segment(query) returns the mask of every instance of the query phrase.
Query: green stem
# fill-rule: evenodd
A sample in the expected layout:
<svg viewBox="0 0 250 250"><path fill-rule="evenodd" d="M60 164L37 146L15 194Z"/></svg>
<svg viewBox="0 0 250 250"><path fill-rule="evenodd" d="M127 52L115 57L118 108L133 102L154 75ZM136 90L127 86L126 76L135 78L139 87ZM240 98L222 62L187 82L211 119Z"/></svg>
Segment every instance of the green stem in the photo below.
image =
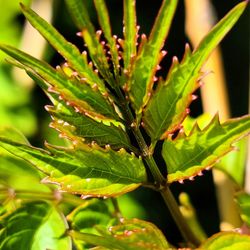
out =
<svg viewBox="0 0 250 250"><path fill-rule="evenodd" d="M152 147L148 147L143 137L139 128L138 124L134 124L135 120L127 102L124 97L120 89L117 87L116 92L121 101L122 99L122 110L124 115L125 120L127 120L136 139L141 151L145 161L154 179L155 184L157 187L163 198L165 203L174 219L184 239L189 243L195 246L199 246L200 242L194 234L185 220L179 209L179 207L171 191L167 185L166 180L160 171L153 157L153 152Z"/></svg>
<svg viewBox="0 0 250 250"><path fill-rule="evenodd" d="M168 186L165 186L165 188L161 190L160 191L161 194L168 208L178 227L182 235L186 241L192 244L197 247L198 246L201 244L200 240L194 234L187 223L185 219L181 213L178 205L171 191Z"/></svg>

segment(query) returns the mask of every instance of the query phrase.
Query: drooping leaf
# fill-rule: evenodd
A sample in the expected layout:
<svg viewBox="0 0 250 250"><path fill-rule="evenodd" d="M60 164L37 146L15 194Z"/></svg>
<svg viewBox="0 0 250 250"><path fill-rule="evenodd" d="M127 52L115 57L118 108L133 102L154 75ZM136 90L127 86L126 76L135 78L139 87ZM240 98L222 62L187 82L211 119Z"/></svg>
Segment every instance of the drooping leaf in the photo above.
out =
<svg viewBox="0 0 250 250"><path fill-rule="evenodd" d="M177 0L164 0L161 7L149 37L148 41L143 44L141 49L136 58L136 60L133 66L131 78L130 78L128 83L129 91L130 98L135 109L139 114L144 106L145 106L149 99L154 81L154 78L157 67L163 55L160 51L162 48L169 31L173 17L177 4Z"/></svg>
<svg viewBox="0 0 250 250"><path fill-rule="evenodd" d="M141 160L122 149L117 152L109 148L103 149L96 145L90 147L83 144L74 148L64 148L47 145L50 151L47 151L17 143L4 138L0 138L0 145L13 154L22 158L29 162L43 172L49 176L43 182L58 184L61 190L69 192L81 194L86 197L91 196L96 197L111 196L115 196L134 190L144 182L147 180L145 168Z"/></svg>
<svg viewBox="0 0 250 250"><path fill-rule="evenodd" d="M135 0L124 0L123 2L124 16L123 18L124 22L124 32L123 30L124 36L124 42L123 51L124 49L123 55L124 65L124 69L128 70L131 66L131 61L132 57L135 57L137 52L136 49L137 34L136 19L136 15L135 4L136 6Z"/></svg>
<svg viewBox="0 0 250 250"><path fill-rule="evenodd" d="M101 91L105 91L104 83L102 81L98 76L91 68L88 64L86 56L81 54L76 46L66 41L64 37L53 27L29 8L21 4L22 10L25 16L34 28L38 30L45 39L65 58L68 63L79 75L85 79L85 81L91 85L97 84Z"/></svg>
<svg viewBox="0 0 250 250"><path fill-rule="evenodd" d="M72 236L89 243L100 247L95 249L104 249L135 250L162 250L169 249L169 245L161 231L157 227L151 223L137 219L125 220L120 224L109 228L110 235L106 233L102 235L104 236L99 236L79 233L75 232L71 232Z"/></svg>
<svg viewBox="0 0 250 250"><path fill-rule="evenodd" d="M240 214L241 218L248 226L250 229L250 195L246 193L242 192L241 192L236 195L236 199L240 209Z"/></svg>
<svg viewBox="0 0 250 250"><path fill-rule="evenodd" d="M119 118L112 105L105 96L100 93L98 89L93 88L77 79L69 78L61 72L55 69L48 64L44 62L40 61L33 57L8 45L0 45L0 49L24 65L29 71L33 71L37 74L52 86L53 90L57 92L68 104L77 108L80 112L85 113L93 117L98 117L101 119L110 118L119 119Z"/></svg>
<svg viewBox="0 0 250 250"><path fill-rule="evenodd" d="M54 207L49 204L45 202L31 202L23 205L14 212L10 214L2 220L3 227L0 232L0 250L12 250L16 249L21 250L36 250L53 249L57 250L66 249L71 249L71 242L69 237L64 236L66 228L65 221L62 216Z"/></svg>
<svg viewBox="0 0 250 250"><path fill-rule="evenodd" d="M172 66L165 81L160 81L156 91L153 95L145 110L143 120L147 132L153 141L166 138L168 134L172 133L179 128L181 123L184 119L189 111L187 109L193 98L192 94L199 86L199 78L202 76L200 71L202 66L205 62L213 50L232 27L238 19L246 7L247 2L242 2L235 7L221 20L214 27L204 38L192 54L188 46L187 45L184 57L181 63L178 63L177 57L174 57Z"/></svg>
<svg viewBox="0 0 250 250"><path fill-rule="evenodd" d="M173 141L170 137L165 140L163 146L162 154L166 163L168 172L168 182L179 181L200 174L202 170L209 168L213 165L223 156L227 153L233 150L232 144L250 132L250 116L245 116L241 118L232 119L222 124L219 121L218 115L216 115L207 127L201 131L197 124L194 126L192 131L187 135L184 133L180 133Z"/></svg>
<svg viewBox="0 0 250 250"><path fill-rule="evenodd" d="M242 235L237 233L229 232L222 232L214 235L205 241L198 249L199 250L226 250L248 250L250 246L250 236L248 235Z"/></svg>

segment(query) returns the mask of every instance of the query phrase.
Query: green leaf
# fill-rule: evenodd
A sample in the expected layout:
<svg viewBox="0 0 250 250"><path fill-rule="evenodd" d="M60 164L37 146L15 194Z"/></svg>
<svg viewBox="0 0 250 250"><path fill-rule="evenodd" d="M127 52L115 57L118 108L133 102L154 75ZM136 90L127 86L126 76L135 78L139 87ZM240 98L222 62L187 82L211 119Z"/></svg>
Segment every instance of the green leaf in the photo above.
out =
<svg viewBox="0 0 250 250"><path fill-rule="evenodd" d="M5 138L0 138L0 145L13 154L22 158L29 162L43 172L49 176L43 181L47 183L53 183L59 185L61 190L78 194L82 194L84 198L91 196L95 197L116 196L134 190L144 182L147 180L145 168L141 159L136 158L135 156L128 153L123 149L117 152L109 148L103 149L96 145L90 147L83 144L74 148L65 148L48 145L47 146L51 152L28 146L11 141Z"/></svg>
<svg viewBox="0 0 250 250"><path fill-rule="evenodd" d="M145 106L149 99L154 81L155 74L159 63L163 55L160 51L168 34L177 4L177 0L164 0L149 37L148 41L143 44L136 58L136 60L132 69L132 74L128 84L130 97L131 100L137 113L141 112L143 106Z"/></svg>
<svg viewBox="0 0 250 250"><path fill-rule="evenodd" d="M232 27L238 19L246 7L247 2L242 2L230 11L204 38L191 55L189 47L187 45L184 57L181 63L178 63L178 59L174 56L172 66L165 81L160 81L156 90L148 104L145 110L143 120L147 133L149 134L153 141L166 138L168 134L170 134L180 128L181 123L184 119L189 111L187 108L193 99L192 94L199 86L199 79L201 76L201 68L213 50Z"/></svg>
<svg viewBox="0 0 250 250"><path fill-rule="evenodd" d="M136 19L136 15L135 4L136 6L135 0L125 0L123 1L124 17L123 16L124 24L124 32L123 30L124 36L124 42L123 51L124 49L123 55L124 65L124 69L128 69L127 70L131 68L132 58L136 56L137 51L136 50L137 34Z"/></svg>
<svg viewBox="0 0 250 250"><path fill-rule="evenodd" d="M15 249L22 250L38 250L51 249L56 250L67 249L71 249L71 242L69 237L63 237L65 232L66 228L65 222L61 214L52 206L47 203L43 202L34 202L30 203L27 203L22 206L12 213L3 219L2 223L4 227L0 232L0 250L11 250Z"/></svg>
<svg viewBox="0 0 250 250"><path fill-rule="evenodd" d="M59 70L56 70L48 64L33 57L8 45L0 45L0 49L24 65L23 67L29 71L34 72L53 87L47 90L57 92L65 102L72 106L74 106L78 112L87 113L91 116L101 119L105 119L110 118L119 119L119 118L112 105L109 101L107 97L103 96L98 89L93 88L89 85L85 84L76 78L69 78Z"/></svg>
<svg viewBox="0 0 250 250"><path fill-rule="evenodd" d="M174 140L168 138L164 141L162 154L167 166L168 174L168 182L178 181L182 181L187 178L192 178L198 174L202 174L201 171L212 166L223 156L227 153L233 150L232 144L250 132L250 116L245 116L241 118L232 119L222 124L221 125L217 114L205 129L201 130L198 125L194 126L192 131L187 135L181 131Z"/></svg>
<svg viewBox="0 0 250 250"><path fill-rule="evenodd" d="M76 46L66 41L64 37L53 27L29 8L21 4L22 9L23 13L28 20L34 28L38 30L41 34L60 54L67 60L69 65L82 77L86 80L85 81L91 85L97 84L101 91L105 91L104 83L102 81L98 76L91 68L88 64L86 56L81 54Z"/></svg>
<svg viewBox="0 0 250 250"><path fill-rule="evenodd" d="M156 226L151 223L144 221L136 219L130 220L122 220L121 224L114 226L110 227L109 231L111 235L106 233L102 236L91 235L87 234L83 234L75 232L71 232L72 236L84 241L94 245L101 246L101 248L96 249L104 249L135 250L162 250L169 249L169 246L164 236L160 230Z"/></svg>
<svg viewBox="0 0 250 250"><path fill-rule="evenodd" d="M118 127L111 124L108 125L103 123L102 121L98 122L93 119L75 112L72 108L67 110L68 113L61 111L61 107L54 108L50 106L46 106L46 108L52 116L54 118L50 126L61 132L61 134L68 138L72 141L76 141L88 143L96 143L100 146L104 146L108 144L113 148L118 149L123 147L128 149L132 149L129 139L125 131L120 126Z"/></svg>
<svg viewBox="0 0 250 250"><path fill-rule="evenodd" d="M221 170L227 174L239 187L244 188L245 171L247 152L247 139L242 139L244 140L241 140L235 144L235 148L238 149L229 153L229 154L222 158L222 160L217 164L214 166L218 169Z"/></svg>
<svg viewBox="0 0 250 250"><path fill-rule="evenodd" d="M78 207L74 210L67 216L67 221L68 220L70 224L70 228L79 232L100 235L100 234L96 228L98 226L102 226L105 228L107 228L112 225L115 221L115 220L105 201L98 199L90 199L85 201L84 201L82 205ZM88 244L84 244L84 242L75 240L74 242L78 249L90 249L90 246Z"/></svg>
<svg viewBox="0 0 250 250"><path fill-rule="evenodd" d="M104 0L94 0L95 5L97 12L100 26L104 34L104 35L108 42L110 49L111 56L114 68L115 75L118 76L119 72L119 66L118 51L116 46L116 42L115 35L113 38L112 35L111 26L109 18L109 14Z"/></svg>
<svg viewBox="0 0 250 250"><path fill-rule="evenodd" d="M77 25L80 29L85 42L88 48L89 53L92 60L98 70L102 76L110 85L110 86L114 86L114 81L112 73L110 71L110 66L109 66L106 54L104 50L104 46L100 42L100 33L95 33L95 29L90 19L88 14L88 10L85 5L84 1L68 0L67 3L70 12ZM99 1L100 6L98 6L97 10L101 9L102 13L100 14L98 11L99 19L107 21L106 17L104 11L106 10L104 3ZM107 27L108 25L106 21L103 25L107 33Z"/></svg>
<svg viewBox="0 0 250 250"><path fill-rule="evenodd" d="M214 235L205 241L198 249L199 250L244 250L248 250L250 246L250 236L246 235L242 235L237 233L229 232L222 232Z"/></svg>
<svg viewBox="0 0 250 250"><path fill-rule="evenodd" d="M242 192L238 193L237 192L236 199L240 209L240 214L241 218L248 226L250 229L250 195L246 193Z"/></svg>
<svg viewBox="0 0 250 250"><path fill-rule="evenodd" d="M120 225L113 226L108 230L110 231L112 236L120 240L119 241L119 242L123 242L128 244L128 246L134 247L131 249L148 249L153 250L168 249L169 246L162 232L153 224L149 222L137 219L133 219L131 220L124 220L120 221L123 223L119 224Z"/></svg>

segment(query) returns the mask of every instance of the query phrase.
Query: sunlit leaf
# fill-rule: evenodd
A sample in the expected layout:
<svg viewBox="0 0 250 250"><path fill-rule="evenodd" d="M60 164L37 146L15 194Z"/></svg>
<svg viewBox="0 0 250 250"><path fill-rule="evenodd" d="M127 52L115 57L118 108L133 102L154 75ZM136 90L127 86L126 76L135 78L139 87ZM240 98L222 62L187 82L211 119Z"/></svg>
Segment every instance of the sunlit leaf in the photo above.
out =
<svg viewBox="0 0 250 250"><path fill-rule="evenodd" d="M240 214L241 218L249 227L250 229L250 195L246 193L242 192L241 192L236 195L236 199L240 209Z"/></svg>
<svg viewBox="0 0 250 250"><path fill-rule="evenodd" d="M107 39L110 49L111 56L113 65L114 66L114 70L116 77L118 76L119 72L119 64L118 53L116 45L116 41L115 37L112 36L111 26L109 18L109 14L104 0L94 0L95 6L97 11L97 15L99 20L99 23L106 39Z"/></svg>
<svg viewBox="0 0 250 250"><path fill-rule="evenodd" d="M105 96L102 95L97 89L93 88L77 79L72 78L70 79L60 71L56 70L48 64L37 59L29 55L10 46L6 45L0 45L0 49L17 60L25 66L22 67L28 67L28 70L33 71L37 74L52 86L53 90L50 90L57 92L65 102L79 110L78 112L86 113L94 117L99 117L100 119L111 118L119 119L119 118L112 105Z"/></svg>
<svg viewBox="0 0 250 250"><path fill-rule="evenodd" d="M202 77L201 68L213 50L233 26L244 10L246 6L247 2L242 2L229 12L204 38L192 54L188 46L187 45L184 57L181 63L179 63L177 58L174 56L172 66L165 81L160 81L157 88L145 110L143 120L147 132L154 141L165 138L176 130L180 128L181 123L189 112L188 107L193 98L192 94L199 86L199 78ZM140 87L137 85L138 91L140 91Z"/></svg>
<svg viewBox="0 0 250 250"><path fill-rule="evenodd" d="M232 144L250 132L250 117L246 116L241 118L232 119L222 124L220 124L218 116L216 115L207 127L201 131L197 124L194 126L192 131L187 135L182 132L173 141L170 137L165 140L163 146L162 154L166 163L168 172L168 182L179 181L190 177L192 178L198 174L202 174L201 171L212 166L223 156L227 153L233 150Z"/></svg>
<svg viewBox="0 0 250 250"><path fill-rule="evenodd" d="M226 250L230 249L231 250L248 250L250 246L250 236L248 235L242 235L237 233L229 232L221 232L223 233L218 233L214 235L205 241L198 249L199 250Z"/></svg>
<svg viewBox="0 0 250 250"><path fill-rule="evenodd" d="M140 113L142 108L148 101L151 93L154 80L155 73L158 65L162 57L162 53L160 51L168 34L176 7L177 3L177 0L164 0L149 37L147 42L143 44L141 49L136 58L136 60L132 69L132 74L128 84L129 90L130 98L137 112Z"/></svg>
<svg viewBox="0 0 250 250"><path fill-rule="evenodd" d="M58 184L63 191L81 194L86 197L91 196L97 197L110 196L116 196L133 190L146 181L146 171L141 159L127 153L124 149L117 152L109 148L103 149L97 146L98 145L90 147L86 145L81 145L81 147L69 148L63 148L47 146L51 152L17 143L16 143L5 138L0 138L0 145L13 154L22 158L29 162L43 172L49 176L43 182Z"/></svg>
<svg viewBox="0 0 250 250"><path fill-rule="evenodd" d="M136 43L137 39L136 34L137 36L136 18L136 14L135 5L136 5L135 0L125 0L123 1L124 15L123 19L124 21L124 32L123 30L124 36L124 44L123 48L124 52L123 51L124 68L128 70L131 66L131 62L132 58L136 56L137 51L136 50Z"/></svg>
<svg viewBox="0 0 250 250"><path fill-rule="evenodd" d="M65 222L61 214L52 206L47 203L43 202L34 202L25 204L19 208L14 212L4 218L2 222L3 228L0 232L0 250L12 250L16 249L21 250L39 250L52 249L56 250L67 249L71 249L71 243L69 237L64 236L66 228Z"/></svg>
<svg viewBox="0 0 250 250"><path fill-rule="evenodd" d="M39 16L33 11L29 8L21 4L22 10L25 16L29 21L34 28L36 28L41 34L67 61L70 66L76 71L77 71L80 76L85 78L86 82L92 85L97 84L103 92L105 91L104 84L98 76L88 65L87 58L82 55L76 46L66 41L64 37L52 26Z"/></svg>

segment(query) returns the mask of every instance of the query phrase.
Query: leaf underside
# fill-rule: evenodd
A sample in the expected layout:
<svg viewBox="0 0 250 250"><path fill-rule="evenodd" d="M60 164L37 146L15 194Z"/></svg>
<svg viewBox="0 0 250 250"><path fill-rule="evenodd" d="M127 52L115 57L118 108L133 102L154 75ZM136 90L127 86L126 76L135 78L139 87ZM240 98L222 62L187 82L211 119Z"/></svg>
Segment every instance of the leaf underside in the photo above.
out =
<svg viewBox="0 0 250 250"><path fill-rule="evenodd" d="M183 132L178 134L177 138L173 140L170 137L165 140L163 144L162 154L167 166L168 174L168 182L170 183L174 181L182 181L188 178L192 178L198 174L201 175L201 171L207 168L211 168L219 159L227 153L233 150L232 144L243 137L249 134L250 130L250 116L245 116L241 118L232 119L222 124L219 121L218 115L216 115L205 129L201 130L197 124L194 126L192 131L187 135Z"/></svg>
<svg viewBox="0 0 250 250"><path fill-rule="evenodd" d="M157 141L159 139L163 139L180 128L182 122L189 112L188 107L194 98L191 94L200 86L199 83L202 76L201 68L206 61L213 50L232 27L238 19L246 7L246 1L238 5L227 14L204 38L192 54L188 45L186 47L185 54L180 64L175 56L173 62L165 81L161 80L159 82L156 90L145 109L143 116L143 121L147 132L150 136L153 142Z"/></svg>
<svg viewBox="0 0 250 250"><path fill-rule="evenodd" d="M53 183L59 185L61 190L82 195L86 197L94 196L92 197L116 196L133 190L147 180L146 171L141 159L129 154L123 148L119 151L114 151L110 148L104 149L96 145L91 147L83 144L74 148L61 148L53 146L47 144L49 151L27 146L22 144L11 141L5 138L0 138L0 145L13 154L22 158L29 162L43 172L49 176L43 181L46 183Z"/></svg>

